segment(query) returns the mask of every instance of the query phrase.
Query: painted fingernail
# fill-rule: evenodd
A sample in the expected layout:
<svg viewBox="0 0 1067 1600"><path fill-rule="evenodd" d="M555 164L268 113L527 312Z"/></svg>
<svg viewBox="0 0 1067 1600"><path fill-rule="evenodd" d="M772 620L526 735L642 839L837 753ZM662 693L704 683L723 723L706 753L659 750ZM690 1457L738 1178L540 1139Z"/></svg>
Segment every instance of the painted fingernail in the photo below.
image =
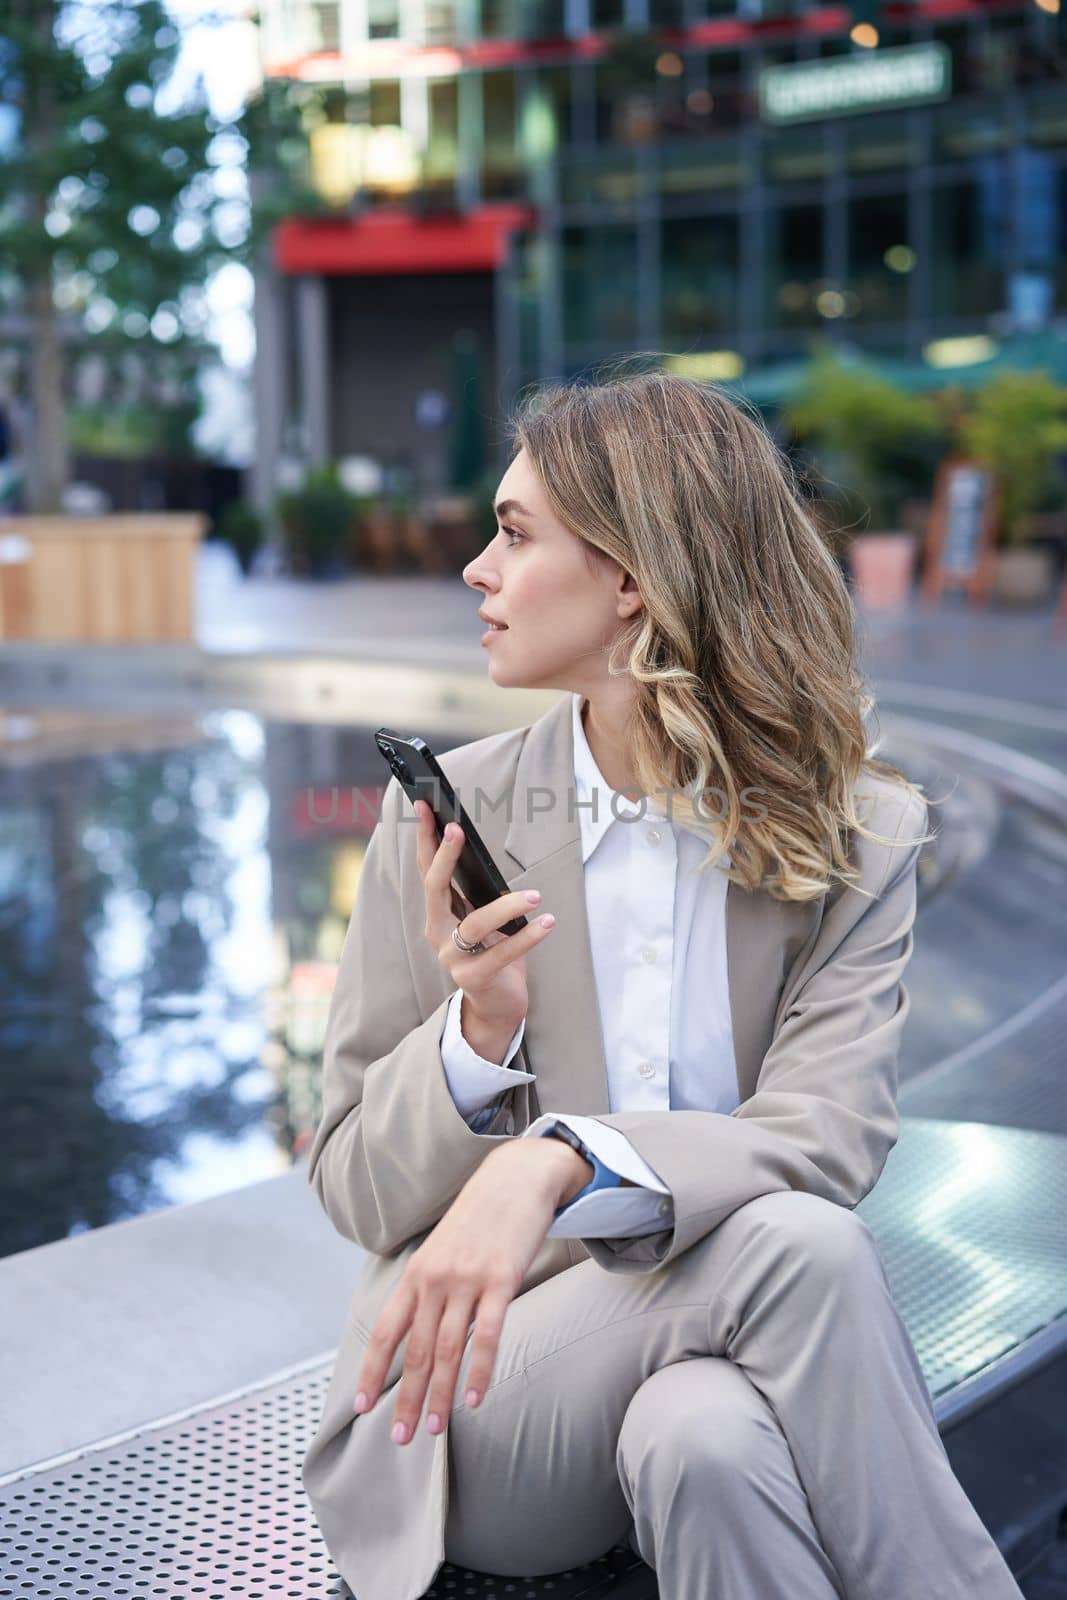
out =
<svg viewBox="0 0 1067 1600"><path fill-rule="evenodd" d="M526 892L525 898L528 904L535 905L541 901L541 895L539 891L532 890Z"/></svg>
<svg viewBox="0 0 1067 1600"><path fill-rule="evenodd" d="M478 1403L479 1397L478 1391L474 1389L469 1389L466 1394L465 1403L469 1406L473 1407Z"/></svg>
<svg viewBox="0 0 1067 1600"><path fill-rule="evenodd" d="M428 1431L432 1434L437 1434L441 1432L443 1425L439 1414L435 1413L430 1413L427 1420Z"/></svg>
<svg viewBox="0 0 1067 1600"><path fill-rule="evenodd" d="M397 1421L394 1425L391 1436L394 1442L398 1444L403 1444L407 1442L409 1429L405 1423Z"/></svg>
<svg viewBox="0 0 1067 1600"><path fill-rule="evenodd" d="M556 920L554 915L550 914L547 914L540 918L540 925L546 928L550 928L554 926Z"/></svg>
<svg viewBox="0 0 1067 1600"><path fill-rule="evenodd" d="M363 1412L367 1407L367 1396L364 1391L360 1391L357 1395L354 1404L354 1408L356 1412Z"/></svg>

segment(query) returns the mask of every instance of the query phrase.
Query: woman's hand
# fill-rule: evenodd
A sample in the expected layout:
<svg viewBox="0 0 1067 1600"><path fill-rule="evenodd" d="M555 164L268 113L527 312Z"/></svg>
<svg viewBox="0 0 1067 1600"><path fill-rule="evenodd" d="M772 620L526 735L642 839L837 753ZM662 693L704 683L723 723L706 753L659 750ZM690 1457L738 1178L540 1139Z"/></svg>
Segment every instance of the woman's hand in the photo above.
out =
<svg viewBox="0 0 1067 1600"><path fill-rule="evenodd" d="M399 1284L377 1316L357 1382L356 1412L369 1411L376 1402L398 1344L407 1336L403 1370L396 1391L394 1441L403 1445L413 1436L428 1391L428 1430L439 1434L451 1412L456 1379L473 1318L474 1327L466 1404L476 1406L490 1383L506 1311L551 1225L554 1211L589 1180L590 1164L567 1144L551 1138L516 1139L489 1152L426 1239L410 1256Z"/></svg>
<svg viewBox="0 0 1067 1600"><path fill-rule="evenodd" d="M417 862L423 878L426 909L425 935L455 988L463 990L465 1018L510 1036L527 1014L528 1000L525 954L551 932L537 916L511 936L497 931L505 922L531 913L531 907L541 901L538 891L511 891L475 910L451 881L463 846L463 833L458 824L450 823L438 845L432 809L423 799L413 806L418 817ZM453 928L460 925L460 936L468 943L485 943L486 949L478 954L461 953L451 938Z"/></svg>

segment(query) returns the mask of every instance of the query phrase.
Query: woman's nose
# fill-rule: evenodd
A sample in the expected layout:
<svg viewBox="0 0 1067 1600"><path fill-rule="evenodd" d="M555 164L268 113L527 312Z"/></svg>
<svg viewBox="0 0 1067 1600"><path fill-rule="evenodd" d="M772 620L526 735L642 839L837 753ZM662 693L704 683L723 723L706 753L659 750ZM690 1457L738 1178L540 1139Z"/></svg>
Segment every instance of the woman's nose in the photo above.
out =
<svg viewBox="0 0 1067 1600"><path fill-rule="evenodd" d="M486 592L490 591L490 584L487 578L479 571L476 561L471 561L464 570L462 574L464 582L469 586Z"/></svg>

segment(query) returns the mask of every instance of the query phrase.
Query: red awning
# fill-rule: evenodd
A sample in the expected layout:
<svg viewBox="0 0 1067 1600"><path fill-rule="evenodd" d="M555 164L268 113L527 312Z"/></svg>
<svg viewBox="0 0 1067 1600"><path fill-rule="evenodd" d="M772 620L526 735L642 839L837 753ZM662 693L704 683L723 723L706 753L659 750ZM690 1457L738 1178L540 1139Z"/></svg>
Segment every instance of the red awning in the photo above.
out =
<svg viewBox="0 0 1067 1600"><path fill-rule="evenodd" d="M422 217L407 211L378 212L338 220L287 219L276 228L273 238L275 264L281 273L354 275L493 271L502 258L510 232L534 225L535 211L520 205L483 206L460 215Z"/></svg>

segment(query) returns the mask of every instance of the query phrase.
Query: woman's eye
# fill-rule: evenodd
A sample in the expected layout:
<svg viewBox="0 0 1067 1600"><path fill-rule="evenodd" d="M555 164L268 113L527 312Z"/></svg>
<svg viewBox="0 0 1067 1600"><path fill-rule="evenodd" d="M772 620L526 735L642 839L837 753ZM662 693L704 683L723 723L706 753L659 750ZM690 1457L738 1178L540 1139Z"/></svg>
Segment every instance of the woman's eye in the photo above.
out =
<svg viewBox="0 0 1067 1600"><path fill-rule="evenodd" d="M501 531L508 537L509 542L513 539L520 540L524 537L519 531L513 528L503 527Z"/></svg>

